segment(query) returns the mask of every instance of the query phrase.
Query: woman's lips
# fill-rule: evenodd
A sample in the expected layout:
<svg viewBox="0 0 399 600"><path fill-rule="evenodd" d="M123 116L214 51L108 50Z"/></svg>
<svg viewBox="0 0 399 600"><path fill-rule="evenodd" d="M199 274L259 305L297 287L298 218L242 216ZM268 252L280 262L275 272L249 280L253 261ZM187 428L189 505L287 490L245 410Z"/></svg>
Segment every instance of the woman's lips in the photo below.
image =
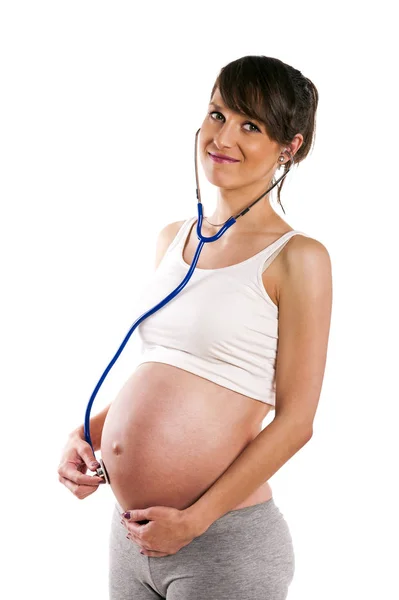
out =
<svg viewBox="0 0 399 600"><path fill-rule="evenodd" d="M214 162L219 163L225 163L232 164L240 161L235 160L225 159L223 159L211 154L212 153L208 153L210 157Z"/></svg>

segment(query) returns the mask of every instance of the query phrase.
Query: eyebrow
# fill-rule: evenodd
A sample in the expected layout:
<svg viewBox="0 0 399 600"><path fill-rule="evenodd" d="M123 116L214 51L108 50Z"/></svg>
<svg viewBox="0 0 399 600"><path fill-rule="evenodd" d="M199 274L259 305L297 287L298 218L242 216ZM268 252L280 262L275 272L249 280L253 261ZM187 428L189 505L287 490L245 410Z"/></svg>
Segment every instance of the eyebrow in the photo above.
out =
<svg viewBox="0 0 399 600"><path fill-rule="evenodd" d="M219 109L223 109L223 107L213 102L210 102L209 105L213 105L215 108Z"/></svg>

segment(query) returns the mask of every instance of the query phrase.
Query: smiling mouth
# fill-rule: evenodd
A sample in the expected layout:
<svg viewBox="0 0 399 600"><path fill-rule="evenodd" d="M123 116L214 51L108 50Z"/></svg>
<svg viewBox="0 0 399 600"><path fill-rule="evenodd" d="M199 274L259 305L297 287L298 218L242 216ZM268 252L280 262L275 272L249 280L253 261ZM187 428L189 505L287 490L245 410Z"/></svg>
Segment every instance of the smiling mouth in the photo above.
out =
<svg viewBox="0 0 399 600"><path fill-rule="evenodd" d="M226 158L215 155L209 152L208 153L208 154L213 161L219 163L227 163L231 164L234 163L239 162L238 160L234 159Z"/></svg>

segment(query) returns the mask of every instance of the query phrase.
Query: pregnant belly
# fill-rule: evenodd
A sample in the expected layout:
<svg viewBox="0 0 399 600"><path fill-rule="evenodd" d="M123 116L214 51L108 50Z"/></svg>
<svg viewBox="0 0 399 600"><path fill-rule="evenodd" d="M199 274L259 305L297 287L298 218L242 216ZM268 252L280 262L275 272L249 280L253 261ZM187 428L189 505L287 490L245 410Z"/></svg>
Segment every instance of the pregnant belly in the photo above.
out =
<svg viewBox="0 0 399 600"><path fill-rule="evenodd" d="M184 509L194 503L220 476L261 430L262 422L271 406L247 397L183 370L163 363L143 363L136 370L123 387L109 409L102 432L101 453L115 498L123 510L161 505ZM271 496L270 488L266 482L253 497L252 505Z"/></svg>

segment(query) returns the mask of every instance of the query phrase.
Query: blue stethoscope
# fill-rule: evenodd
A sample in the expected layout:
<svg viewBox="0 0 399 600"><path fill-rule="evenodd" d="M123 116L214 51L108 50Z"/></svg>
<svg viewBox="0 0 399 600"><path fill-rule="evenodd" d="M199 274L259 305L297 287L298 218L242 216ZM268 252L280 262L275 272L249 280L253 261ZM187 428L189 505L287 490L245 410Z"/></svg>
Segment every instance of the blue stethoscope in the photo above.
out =
<svg viewBox="0 0 399 600"><path fill-rule="evenodd" d="M186 275L178 287L155 306L143 314L134 322L115 355L103 373L94 390L91 396L86 409L84 424L84 433L86 442L90 445L94 455L94 450L90 435L90 417L92 405L99 390L107 375L118 358L134 330L147 318L159 310L176 296L186 285L190 279L194 271L204 244L218 240L236 221L240 217L246 214L250 209L255 204L278 184L287 174L294 163L293 156L289 150L285 150L290 156L290 165L285 172L269 189L242 211L234 217L229 218L215 235L208 237L202 235L203 210L200 193L198 176L197 157L197 140L200 129L197 130L195 138L195 153L194 151L195 163L196 189L198 217L197 226L196 230L198 239L200 240L191 265ZM97 476L104 478L107 483L110 483L109 477L105 467L104 463L101 458L99 461L101 467L96 470Z"/></svg>

